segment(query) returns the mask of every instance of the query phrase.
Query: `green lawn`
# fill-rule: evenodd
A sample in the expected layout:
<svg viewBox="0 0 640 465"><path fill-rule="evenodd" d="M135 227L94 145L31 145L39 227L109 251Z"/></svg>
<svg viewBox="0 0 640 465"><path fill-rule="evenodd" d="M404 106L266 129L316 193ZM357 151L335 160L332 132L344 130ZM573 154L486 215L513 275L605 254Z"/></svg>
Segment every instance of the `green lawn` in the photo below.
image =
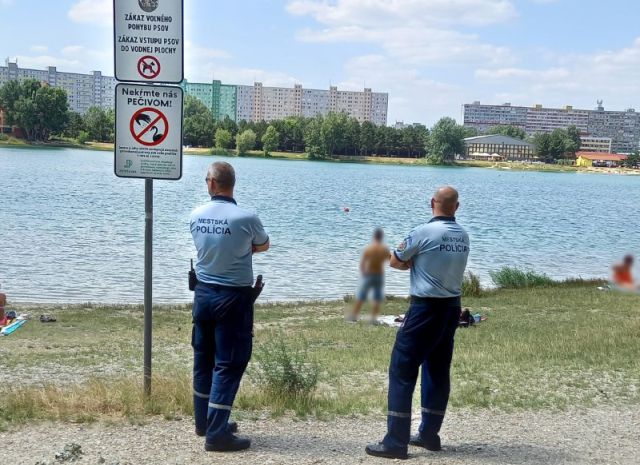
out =
<svg viewBox="0 0 640 465"><path fill-rule="evenodd" d="M640 296L599 291L593 287L568 287L494 291L480 298L465 298L463 304L490 317L477 327L458 330L452 375L453 385L451 404L454 408L541 409L636 403L640 401L640 358L637 351L640 332ZM154 316L154 393L150 402L143 402L141 391L142 332L143 320L140 307L84 307L47 309L58 317L58 322L44 325L35 319L11 336L0 339L0 369L9 381L0 385L0 424L47 418L79 421L105 417L138 417L150 412L167 416L191 413L191 385L190 311L187 306L156 308ZM256 312L255 353L259 356L264 346L282 339L288 347L306 347L307 362L319 366L320 374L318 388L311 397L295 399L271 394L259 383L255 356L236 404L242 416L267 411L277 415L286 411L323 416L385 411L386 371L396 329L343 323L342 314L349 304L334 302L260 306ZM384 309L389 314L404 313L406 301L392 298Z"/></svg>

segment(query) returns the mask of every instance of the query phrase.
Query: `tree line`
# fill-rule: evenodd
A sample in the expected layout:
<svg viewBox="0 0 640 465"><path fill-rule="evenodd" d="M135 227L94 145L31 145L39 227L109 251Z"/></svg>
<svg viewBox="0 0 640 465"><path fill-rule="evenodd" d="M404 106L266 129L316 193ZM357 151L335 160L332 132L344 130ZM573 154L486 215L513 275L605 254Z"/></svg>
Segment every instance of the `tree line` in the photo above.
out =
<svg viewBox="0 0 640 465"><path fill-rule="evenodd" d="M4 109L7 125L19 127L30 142L46 142L53 136L64 137L77 140L80 144L88 141L107 142L113 142L115 129L115 112L111 109L105 110L99 107L92 107L87 110L84 115L69 110L66 93L63 89L51 87L36 80L25 80L21 81L10 81L0 87L0 107Z"/></svg>
<svg viewBox="0 0 640 465"><path fill-rule="evenodd" d="M423 158L428 157L431 162L437 164L453 163L455 156L465 154L464 138L480 135L476 129L459 125L453 118L443 117L430 129L420 124L397 128L375 125L370 122L361 122L345 113L330 113L309 118L294 116L275 121L237 122L227 117L216 122L210 109L195 97L186 94L184 104L183 143L188 146L213 147L219 151L236 151L240 155L256 149L267 155L273 152L307 152L311 159L330 158L336 156L377 156ZM29 141L47 141L52 136L66 137L84 143L88 141L114 142L115 114L113 110L91 107L83 115L69 110L65 90L44 85L36 80L8 81L0 90L0 105L5 111L7 123L21 128ZM523 129L507 125L496 125L484 134L501 134L534 143L536 153L541 160L551 163L574 157L580 146L580 132L575 126L529 137ZM629 166L637 166L637 153L627 159Z"/></svg>
<svg viewBox="0 0 640 465"><path fill-rule="evenodd" d="M371 155L420 158L426 156L426 142L430 133L424 125L414 125L401 129L384 126L377 126L370 122L360 122L344 113L331 113L325 116L319 115L312 118L292 116L280 120L252 122L242 121L236 122L227 117L216 122L209 109L200 101L188 94L185 98L183 136L185 145L213 147L219 150L236 150L240 152L251 150L259 150L268 153L275 151L288 152L308 152L311 158L324 158L340 155L353 155L366 156Z"/></svg>

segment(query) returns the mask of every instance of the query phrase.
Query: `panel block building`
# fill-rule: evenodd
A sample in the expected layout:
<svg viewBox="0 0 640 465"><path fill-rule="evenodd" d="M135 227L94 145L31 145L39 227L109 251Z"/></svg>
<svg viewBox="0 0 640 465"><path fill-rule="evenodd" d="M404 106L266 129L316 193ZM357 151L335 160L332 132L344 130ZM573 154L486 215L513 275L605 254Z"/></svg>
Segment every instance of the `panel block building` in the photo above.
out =
<svg viewBox="0 0 640 465"><path fill-rule="evenodd" d="M205 83L190 82L186 80L180 83L186 94L192 95L205 104L212 112L214 119L219 120L228 117L235 121L270 121L292 116L312 117L319 114L325 115L331 112L345 112L361 122L369 121L377 125L387 125L388 94L375 92L368 88L361 91L342 91L333 86L327 90L307 89L298 84L291 87L268 87L257 81L253 86L224 84L218 80ZM42 70L19 68L18 64L6 60L6 66L0 66L0 86L11 80L36 79L51 86L63 88L67 93L70 110L83 113L93 105L106 109L114 107L114 98L116 81L114 77L104 76L99 70L88 74L60 72L52 66Z"/></svg>
<svg viewBox="0 0 640 465"><path fill-rule="evenodd" d="M94 71L90 74L72 73L58 71L55 66L50 66L45 70L19 68L17 63L7 60L4 66L0 66L0 87L9 81L33 79L46 83L51 86L64 89L67 93L69 109L79 113L83 113L92 106L98 106L104 108L113 108L114 104L116 80L112 77L102 75L101 71Z"/></svg>
<svg viewBox="0 0 640 465"><path fill-rule="evenodd" d="M191 83L186 81L182 84L186 92L201 100L207 107L211 109L215 119L222 119L226 116L235 121L271 121L293 116L313 117L319 114L325 115L331 112L344 112L361 122L369 121L377 125L387 125L388 94L372 92L368 87L361 91L340 91L333 85L329 90L307 89L298 84L291 88L281 87L268 87L257 81L253 86L241 85L227 85L215 80L210 83Z"/></svg>
<svg viewBox="0 0 640 465"><path fill-rule="evenodd" d="M540 105L536 105L532 107L512 106L509 102L502 105L484 105L479 102L464 105L464 125L475 128L482 133L497 125L511 125L525 130L528 135L533 135L537 133L549 133L556 129L565 129L570 126L576 126L590 144L595 139L611 139L611 150L615 152L628 153L632 152L640 147L640 114L633 109L622 111L606 111L599 100L597 109L591 110L575 109L569 105L563 108L546 108Z"/></svg>

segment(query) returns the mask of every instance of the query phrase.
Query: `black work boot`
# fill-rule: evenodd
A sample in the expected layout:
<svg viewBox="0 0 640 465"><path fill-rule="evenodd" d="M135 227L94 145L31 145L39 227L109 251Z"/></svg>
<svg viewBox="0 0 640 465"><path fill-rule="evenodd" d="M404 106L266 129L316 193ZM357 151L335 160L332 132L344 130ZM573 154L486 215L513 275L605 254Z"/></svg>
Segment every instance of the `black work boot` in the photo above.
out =
<svg viewBox="0 0 640 465"><path fill-rule="evenodd" d="M431 451L441 451L441 441L439 435L428 435L423 436L419 434L415 434L417 435L412 436L409 443L411 445L421 447Z"/></svg>
<svg viewBox="0 0 640 465"><path fill-rule="evenodd" d="M386 458L393 459L399 459L404 460L408 458L407 450L402 448L392 448L388 447L382 443L372 444L366 446L365 450L366 454L373 456Z"/></svg>
<svg viewBox="0 0 640 465"><path fill-rule="evenodd" d="M228 424L228 431L231 433L236 433L238 430L238 426L237 422L233 421L229 421ZM200 430L196 428L195 433L196 431L196 435L202 437L206 436L206 430Z"/></svg>
<svg viewBox="0 0 640 465"><path fill-rule="evenodd" d="M239 451L247 449L250 447L251 443L250 439L231 435L230 437L223 440L212 443L205 443L205 450L207 451L226 452Z"/></svg>

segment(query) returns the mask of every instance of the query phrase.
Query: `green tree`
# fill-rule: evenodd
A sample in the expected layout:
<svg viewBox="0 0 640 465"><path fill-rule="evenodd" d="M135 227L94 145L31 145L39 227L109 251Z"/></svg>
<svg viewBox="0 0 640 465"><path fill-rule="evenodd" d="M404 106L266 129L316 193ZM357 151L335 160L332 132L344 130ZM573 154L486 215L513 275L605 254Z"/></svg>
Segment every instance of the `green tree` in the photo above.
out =
<svg viewBox="0 0 640 465"><path fill-rule="evenodd" d="M338 151L340 151L344 148L345 142L346 127L348 118L345 112L337 113L331 112L322 120L321 127L321 142L325 156L331 157Z"/></svg>
<svg viewBox="0 0 640 465"><path fill-rule="evenodd" d="M376 144L376 127L371 121L366 121L362 123L360 131L360 135L358 144L361 157L362 156L367 156L371 154L375 148Z"/></svg>
<svg viewBox="0 0 640 465"><path fill-rule="evenodd" d="M569 126L566 131L567 140L566 141L566 152L570 153L574 158L576 153L580 150L581 144L580 130L575 126Z"/></svg>
<svg viewBox="0 0 640 465"><path fill-rule="evenodd" d="M555 129L550 136L550 153L551 161L554 161L564 157L568 150L571 143L568 135L566 130L560 129Z"/></svg>
<svg viewBox="0 0 640 465"><path fill-rule="evenodd" d="M323 119L322 115L317 115L317 116L309 120L306 125L304 135L305 149L310 159L321 159L326 157L326 153L324 149L322 130L323 123Z"/></svg>
<svg viewBox="0 0 640 465"><path fill-rule="evenodd" d="M453 118L445 117L439 120L433 127L430 132L427 145L427 152L431 163L436 164L450 164L454 162L456 154L462 154L464 151L464 127L458 124Z"/></svg>
<svg viewBox="0 0 640 465"><path fill-rule="evenodd" d="M357 155L359 144L359 140L360 136L361 126L359 122L356 118L352 117L348 117L345 124L344 133L344 142L343 153L346 155L350 154L353 155Z"/></svg>
<svg viewBox="0 0 640 465"><path fill-rule="evenodd" d="M236 150L239 155L246 154L250 150L254 148L256 144L256 134L252 129L248 129L236 135Z"/></svg>
<svg viewBox="0 0 640 465"><path fill-rule="evenodd" d="M219 150L226 150L230 148L232 143L233 138L232 134L229 130L221 128L217 128L215 134L215 148Z"/></svg>
<svg viewBox="0 0 640 465"><path fill-rule="evenodd" d="M304 131L306 123L305 119L301 117L288 117L281 121L279 126L276 128L280 135L281 146L284 151L303 151L305 146L304 137Z"/></svg>
<svg viewBox="0 0 640 465"><path fill-rule="evenodd" d="M52 133L62 133L67 122L68 114L67 94L64 90L44 85L35 80L25 80L20 82L11 80L0 88L0 105L5 111L8 124L20 127L31 141L47 141Z"/></svg>
<svg viewBox="0 0 640 465"><path fill-rule="evenodd" d="M399 130L401 148L406 156L411 157L419 157L423 155L424 151L424 147L426 143L428 135L428 131L424 125L415 124Z"/></svg>
<svg viewBox="0 0 640 465"><path fill-rule="evenodd" d="M551 151L552 153L551 144L551 138L550 134L544 133L536 133L533 137L533 142L535 146L535 150L537 155L540 159L544 161L548 161L552 160Z"/></svg>
<svg viewBox="0 0 640 465"><path fill-rule="evenodd" d="M487 134L497 134L517 138L522 140L526 139L527 135L524 129L511 125L497 125L490 128L487 132Z"/></svg>
<svg viewBox="0 0 640 465"><path fill-rule="evenodd" d="M187 94L184 101L183 142L186 145L205 147L211 146L214 138L214 128L215 126L211 110L204 105L199 99Z"/></svg>
<svg viewBox="0 0 640 465"><path fill-rule="evenodd" d="M67 122L64 129L63 134L67 137L75 139L78 139L80 132L84 132L84 121L82 116L79 112L68 111ZM88 132L87 135L88 138Z"/></svg>
<svg viewBox="0 0 640 465"><path fill-rule="evenodd" d="M88 134L89 140L100 142L112 142L114 138L114 117L110 115L110 112L106 111L101 108L96 106L93 106L88 109L84 115L84 128Z"/></svg>
<svg viewBox="0 0 640 465"><path fill-rule="evenodd" d="M269 125L266 130L261 139L263 146L263 150L266 157L269 153L278 149L279 145L280 136L279 134L273 125Z"/></svg>
<svg viewBox="0 0 640 465"><path fill-rule="evenodd" d="M479 136L480 134L477 128L474 127L464 126L464 138L473 137Z"/></svg>
<svg viewBox="0 0 640 465"><path fill-rule="evenodd" d="M225 116L224 119L216 121L215 124L216 129L220 128L229 131L234 138L238 131L238 124L228 116Z"/></svg>
<svg viewBox="0 0 640 465"><path fill-rule="evenodd" d="M624 166L628 168L637 168L640 164L640 152L637 150L632 153L628 155L627 159L623 162Z"/></svg>
<svg viewBox="0 0 640 465"><path fill-rule="evenodd" d="M84 130L80 130L76 138L78 143L84 145L88 140L89 142L89 134L88 132Z"/></svg>

